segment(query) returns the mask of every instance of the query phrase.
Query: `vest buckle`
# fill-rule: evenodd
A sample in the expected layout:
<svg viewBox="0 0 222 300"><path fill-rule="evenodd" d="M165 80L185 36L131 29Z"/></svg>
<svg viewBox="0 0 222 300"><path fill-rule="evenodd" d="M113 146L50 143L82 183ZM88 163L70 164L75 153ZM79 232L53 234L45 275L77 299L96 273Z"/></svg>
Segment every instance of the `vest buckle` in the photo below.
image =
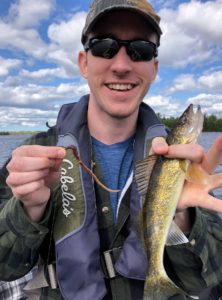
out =
<svg viewBox="0 0 222 300"><path fill-rule="evenodd" d="M103 252L101 256L101 262L102 268L104 275L105 278L110 279L117 277L119 275L116 271L114 266L119 256L122 249L122 247L117 247Z"/></svg>

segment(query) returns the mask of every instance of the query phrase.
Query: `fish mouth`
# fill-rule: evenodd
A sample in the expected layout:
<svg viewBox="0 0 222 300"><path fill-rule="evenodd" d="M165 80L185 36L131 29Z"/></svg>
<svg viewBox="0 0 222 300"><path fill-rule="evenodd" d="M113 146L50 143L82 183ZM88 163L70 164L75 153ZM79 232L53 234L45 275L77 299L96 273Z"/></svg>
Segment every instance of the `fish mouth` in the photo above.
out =
<svg viewBox="0 0 222 300"><path fill-rule="evenodd" d="M203 128L204 115L203 114L199 105L195 108L193 104L190 104L178 120L175 125L170 132L167 138L167 139L168 144L185 144L196 143L197 140Z"/></svg>
<svg viewBox="0 0 222 300"><path fill-rule="evenodd" d="M188 108L188 113L190 113L190 127L188 127L188 134L189 136L188 143L196 143L197 140L202 131L203 128L204 116L202 112L199 104L196 108L193 104L189 104L191 105Z"/></svg>

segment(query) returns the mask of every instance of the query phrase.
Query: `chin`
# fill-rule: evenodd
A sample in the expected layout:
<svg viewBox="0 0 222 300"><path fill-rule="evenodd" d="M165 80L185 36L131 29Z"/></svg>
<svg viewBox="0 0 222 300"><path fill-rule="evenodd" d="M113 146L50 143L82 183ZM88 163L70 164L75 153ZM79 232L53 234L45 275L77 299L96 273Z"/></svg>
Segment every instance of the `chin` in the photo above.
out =
<svg viewBox="0 0 222 300"><path fill-rule="evenodd" d="M129 118L131 116L135 113L135 109L134 111L130 111L125 109L126 110L119 110L111 111L108 113L112 118L121 119Z"/></svg>

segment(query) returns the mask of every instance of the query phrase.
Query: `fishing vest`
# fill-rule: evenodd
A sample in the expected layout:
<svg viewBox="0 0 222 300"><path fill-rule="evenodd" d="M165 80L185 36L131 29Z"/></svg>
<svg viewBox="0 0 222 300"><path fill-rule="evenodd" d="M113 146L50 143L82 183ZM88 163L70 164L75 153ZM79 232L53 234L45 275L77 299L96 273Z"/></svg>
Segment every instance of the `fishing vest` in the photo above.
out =
<svg viewBox="0 0 222 300"><path fill-rule="evenodd" d="M62 297L66 300L89 300L87 299L99 300L103 299L107 292L104 280L104 273L101 266L100 243L100 237L98 231L96 196L93 178L83 169L79 163L80 158L89 169L93 169L91 140L87 125L88 96L83 96L78 103L64 105L60 111L57 122L58 146L62 146L68 148L66 157L64 158L61 169L61 178L59 203L54 226L54 234L56 254L56 270L58 283ZM116 272L127 278L132 279L144 280L146 275L147 265L147 259L136 230L131 226L128 234L118 254L118 258L113 264L112 257L112 251L106 251L105 256L105 261L109 278L115 277ZM157 136L165 136L166 134L164 126L160 122L150 107L143 103L140 108L134 147L134 162L142 159L147 155L153 138ZM137 216L142 204L142 200L138 193L136 184L131 174L122 192L120 202L126 197L130 197L130 218L132 225Z"/></svg>

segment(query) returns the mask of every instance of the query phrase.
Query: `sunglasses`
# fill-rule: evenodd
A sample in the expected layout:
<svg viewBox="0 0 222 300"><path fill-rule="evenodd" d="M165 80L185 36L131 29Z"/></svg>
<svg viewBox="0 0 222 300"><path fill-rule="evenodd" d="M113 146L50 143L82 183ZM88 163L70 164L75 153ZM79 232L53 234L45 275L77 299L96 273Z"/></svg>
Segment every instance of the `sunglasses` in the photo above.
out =
<svg viewBox="0 0 222 300"><path fill-rule="evenodd" d="M158 53L157 46L153 42L144 40L122 40L114 38L109 37L101 38L93 37L86 42L84 46L85 51L90 50L93 56L101 57L103 58L110 59L114 57L118 52L122 46L124 46L128 55L132 61L140 62L138 61L150 61L153 57L157 57Z"/></svg>

